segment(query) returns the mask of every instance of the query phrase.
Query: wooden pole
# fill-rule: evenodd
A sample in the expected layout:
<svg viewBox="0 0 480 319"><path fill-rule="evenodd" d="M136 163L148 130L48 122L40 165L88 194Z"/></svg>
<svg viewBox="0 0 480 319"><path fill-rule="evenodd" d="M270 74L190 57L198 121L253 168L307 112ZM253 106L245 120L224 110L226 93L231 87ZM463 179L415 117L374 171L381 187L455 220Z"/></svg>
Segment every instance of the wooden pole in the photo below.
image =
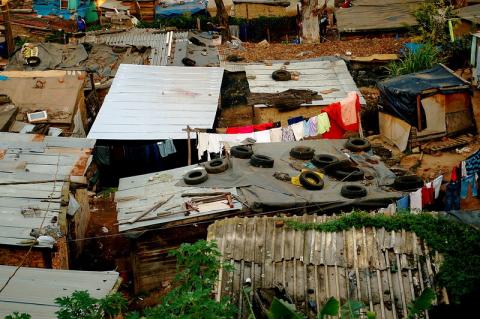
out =
<svg viewBox="0 0 480 319"><path fill-rule="evenodd" d="M13 53L15 48L12 31L10 18L10 14L9 10L8 3L6 0L0 7L0 8L2 12L3 19L3 23L5 28L4 33L5 31L5 37L7 48L8 56L10 57Z"/></svg>
<svg viewBox="0 0 480 319"><path fill-rule="evenodd" d="M421 108L421 96L419 95L417 95L417 115L418 131L421 131L422 129L422 125Z"/></svg>
<svg viewBox="0 0 480 319"><path fill-rule="evenodd" d="M191 151L192 153L191 146L191 139L190 134L191 130L189 126L187 124L187 140L188 146L187 144L188 154L188 164L190 167L191 163Z"/></svg>

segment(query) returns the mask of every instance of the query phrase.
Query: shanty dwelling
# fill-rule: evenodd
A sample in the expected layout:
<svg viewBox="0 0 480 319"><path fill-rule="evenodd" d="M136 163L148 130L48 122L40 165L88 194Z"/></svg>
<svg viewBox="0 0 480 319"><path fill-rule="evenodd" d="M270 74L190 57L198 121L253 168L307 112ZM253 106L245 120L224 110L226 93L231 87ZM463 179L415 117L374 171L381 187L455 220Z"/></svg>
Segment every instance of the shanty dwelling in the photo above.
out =
<svg viewBox="0 0 480 319"><path fill-rule="evenodd" d="M34 245L23 265L30 267L68 269L70 257L74 257L82 251L84 237L90 214L86 187L87 183L85 175L92 159L91 153L96 141L78 138L54 137L30 134L0 133L0 265L18 265L32 245Z"/></svg>
<svg viewBox="0 0 480 319"><path fill-rule="evenodd" d="M17 111L9 120L10 126L5 131L26 133L32 132L57 136L61 134L65 136L86 137L87 114L83 89L84 91L86 72L77 71L49 70L51 71L9 71L1 72L0 92L4 97L5 102L16 107Z"/></svg>
<svg viewBox="0 0 480 319"><path fill-rule="evenodd" d="M389 188L396 176L383 164L366 153L346 154L341 150L346 140L314 140L301 142L253 144L252 148L254 153L268 156L274 159L274 164L271 168L251 166L250 160L232 157L228 161L228 167L223 172L207 174L207 179L200 183L192 185L189 180L191 174L202 170L202 165L186 167L155 173L121 179L118 190L115 195L118 217L119 231L129 238L131 255L129 260L136 292L162 287L173 277L175 270L173 258L167 257L168 251L176 247L183 242L191 242L205 237L207 225L223 217L254 214L299 213L318 211L326 212L341 209L349 210L353 207L385 207L403 195ZM298 177L299 171L309 166L309 161L297 160L290 157L290 149L296 146L312 147L317 154L327 154L339 159L347 159L350 155L362 177L357 176L353 182L348 179L323 176L323 189L312 191L293 183L290 178ZM349 184L365 191L359 196L350 196L341 190ZM289 177L279 179L280 175Z"/></svg>
<svg viewBox="0 0 480 319"><path fill-rule="evenodd" d="M55 298L69 296L76 291L87 291L91 297L101 299L112 293L116 292L121 281L118 273L114 271L99 272L93 271L82 271L58 270L21 267L8 284L0 296L0 317L2 318L15 312L31 314L31 318L40 319L49 319L56 318L55 312L59 310L59 306L55 302ZM0 266L0 282L4 283L12 275L16 268L12 266Z"/></svg>
<svg viewBox="0 0 480 319"><path fill-rule="evenodd" d="M230 127L257 124L268 122L280 122L282 127L286 126L289 118L301 116L307 118L317 115L326 107L347 97L350 92L356 92L359 97L360 105L367 105L354 81L344 61L340 58L327 56L320 58L301 61L272 61L272 65L260 64L245 64L222 61L221 65L225 68L226 72L222 86L222 112L220 118L218 131ZM280 70L289 72L292 79L287 81L277 81L272 78L273 73Z"/></svg>
<svg viewBox="0 0 480 319"><path fill-rule="evenodd" d="M115 179L112 183L116 183L119 177L125 177L184 166L192 161L197 162L196 150L193 144L197 131L205 131L213 128L216 118L223 73L223 68L185 67L122 64L119 68L110 90L88 135L89 138L97 139L96 160L104 177Z"/></svg>
<svg viewBox="0 0 480 319"><path fill-rule="evenodd" d="M277 217L229 218L217 221L208 228L208 240L216 241L223 258L234 266L233 272L221 271L215 293L217 299L227 296L231 298L240 311L239 318L248 318L250 314L248 303L253 301L254 306L264 290L265 294L277 287L284 288L299 310L313 316L315 309L321 309L330 297L335 297L342 305L348 300L359 300L375 313L377 318L402 318L407 316L407 306L418 297L425 287L436 287L434 277L442 257L430 250L414 233L403 231L389 231L366 227L334 233L309 230L293 230L286 225L288 221L307 223L323 222L337 218L334 216L303 215L296 217ZM251 292L244 294L244 286L251 286Z"/></svg>
<svg viewBox="0 0 480 319"><path fill-rule="evenodd" d="M234 187L227 188L207 187L187 187L177 186L188 171L197 166L191 166L149 174L120 179L118 190L115 194L115 200L118 214L119 232L129 238L131 244L130 249L131 253L129 262L131 267L135 291L140 292L162 287L163 283L173 278L175 274L175 259L167 256L169 251L184 242L191 242L205 237L206 231L205 221L236 214L243 208L240 202L234 197L238 194ZM194 205L198 209L189 211L186 203Z"/></svg>
<svg viewBox="0 0 480 319"><path fill-rule="evenodd" d="M380 2L372 0L355 0L352 7L348 8L337 8L335 12L339 34L357 33L390 32L397 32L402 31L407 32L408 28L418 25L413 13L416 7L421 4L422 0L388 0Z"/></svg>
<svg viewBox="0 0 480 319"><path fill-rule="evenodd" d="M442 65L438 65L431 69L386 80L378 83L378 87L380 91L379 102L379 120L380 134L393 143L402 151L406 150L408 146L415 147L420 143L445 136L454 137L473 129L475 125L472 114L471 91L469 83L456 75L449 69ZM462 143L462 137L458 137L458 143Z"/></svg>

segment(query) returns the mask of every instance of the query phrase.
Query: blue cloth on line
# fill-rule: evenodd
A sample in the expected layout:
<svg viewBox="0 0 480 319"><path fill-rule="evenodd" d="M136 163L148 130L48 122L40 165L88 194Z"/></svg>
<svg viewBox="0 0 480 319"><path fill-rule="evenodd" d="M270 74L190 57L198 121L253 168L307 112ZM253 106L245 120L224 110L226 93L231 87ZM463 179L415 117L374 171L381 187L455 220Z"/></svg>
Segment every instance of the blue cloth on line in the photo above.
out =
<svg viewBox="0 0 480 319"><path fill-rule="evenodd" d="M157 143L160 154L162 157L166 157L169 155L176 153L176 149L175 147L172 139L169 139L162 142L159 142Z"/></svg>
<svg viewBox="0 0 480 319"><path fill-rule="evenodd" d="M292 125L299 122L304 121L304 120L303 116L297 116L299 117L294 117L287 120L288 124L288 125Z"/></svg>
<svg viewBox="0 0 480 319"><path fill-rule="evenodd" d="M465 160L465 164L467 175L471 175L475 173L480 171L480 150L470 156Z"/></svg>
<svg viewBox="0 0 480 319"><path fill-rule="evenodd" d="M445 200L445 211L458 210L460 209L460 183L458 182L451 182L446 185Z"/></svg>
<svg viewBox="0 0 480 319"><path fill-rule="evenodd" d="M409 209L410 205L409 201L409 197L408 195L396 201L397 211L397 212L401 210L405 210Z"/></svg>
<svg viewBox="0 0 480 319"><path fill-rule="evenodd" d="M477 196L477 187L475 178L475 174L465 177L461 179L461 189L460 194L462 199L463 199L467 198L468 194L468 188L470 184L471 186L472 192L472 196Z"/></svg>

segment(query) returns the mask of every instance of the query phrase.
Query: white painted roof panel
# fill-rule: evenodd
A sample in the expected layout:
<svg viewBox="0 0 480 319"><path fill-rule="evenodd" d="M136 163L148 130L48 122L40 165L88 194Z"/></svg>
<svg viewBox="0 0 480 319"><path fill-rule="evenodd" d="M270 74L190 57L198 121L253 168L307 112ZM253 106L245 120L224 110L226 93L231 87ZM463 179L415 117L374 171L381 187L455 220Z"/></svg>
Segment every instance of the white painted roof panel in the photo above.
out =
<svg viewBox="0 0 480 319"><path fill-rule="evenodd" d="M217 111L223 74L223 68L205 67L189 67L134 65L121 64L109 92L92 127L88 136L89 138L113 140L144 140L187 139L187 132L181 131L189 125L193 128L212 128Z"/></svg>

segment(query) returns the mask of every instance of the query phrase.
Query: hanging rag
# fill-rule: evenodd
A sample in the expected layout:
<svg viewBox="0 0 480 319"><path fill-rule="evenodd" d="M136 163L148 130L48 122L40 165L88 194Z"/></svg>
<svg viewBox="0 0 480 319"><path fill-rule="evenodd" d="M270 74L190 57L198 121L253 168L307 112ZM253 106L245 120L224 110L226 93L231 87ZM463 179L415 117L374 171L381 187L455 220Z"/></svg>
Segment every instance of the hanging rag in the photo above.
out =
<svg viewBox="0 0 480 319"><path fill-rule="evenodd" d="M317 116L312 116L314 117L309 118L308 122L309 132L309 136L314 136L318 135L318 131Z"/></svg>
<svg viewBox="0 0 480 319"><path fill-rule="evenodd" d="M461 177L466 177L467 175L466 165L466 161L462 161L461 164Z"/></svg>
<svg viewBox="0 0 480 319"><path fill-rule="evenodd" d="M317 116L317 134L323 134L329 131L330 129L330 122L327 113L321 113L321 114Z"/></svg>
<svg viewBox="0 0 480 319"><path fill-rule="evenodd" d="M265 123L254 125L253 126L254 131L261 131L268 130L274 127L274 123L270 122L266 122L268 123Z"/></svg>
<svg viewBox="0 0 480 319"><path fill-rule="evenodd" d="M445 211L458 210L460 210L460 183L456 182L451 182L446 185L445 198Z"/></svg>
<svg viewBox="0 0 480 319"><path fill-rule="evenodd" d="M270 134L271 143L272 142L281 142L282 140L282 128L273 128L269 130Z"/></svg>
<svg viewBox="0 0 480 319"><path fill-rule="evenodd" d="M432 187L425 186L421 188L422 202L422 206L425 207L425 206L433 204L434 200L434 188Z"/></svg>
<svg viewBox="0 0 480 319"><path fill-rule="evenodd" d="M398 212L402 211L403 210L408 210L410 206L410 203L409 196L407 195L396 201L397 211Z"/></svg>
<svg viewBox="0 0 480 319"><path fill-rule="evenodd" d="M470 156L465 160L466 164L466 167L467 175L470 175L480 171L480 150Z"/></svg>
<svg viewBox="0 0 480 319"><path fill-rule="evenodd" d="M295 141L295 138L294 133L291 127L289 126L285 128L282 128L282 141L285 142L291 141Z"/></svg>
<svg viewBox="0 0 480 319"><path fill-rule="evenodd" d="M357 102L359 105L359 98L356 92L349 92L347 96L347 97L340 101L341 109L341 115L342 121L344 125L349 125L356 124L358 120L357 117Z"/></svg>
<svg viewBox="0 0 480 319"><path fill-rule="evenodd" d="M289 126L290 125L300 122L305 120L304 119L303 116L297 116L299 117L294 117L287 120Z"/></svg>
<svg viewBox="0 0 480 319"><path fill-rule="evenodd" d="M198 158L200 161L206 151L208 150L208 145L209 135L208 133L200 132L197 137L197 144Z"/></svg>
<svg viewBox="0 0 480 319"><path fill-rule="evenodd" d="M226 134L234 134L249 133L253 133L254 131L254 126L252 125L248 125L250 126L234 127L230 127L226 129Z"/></svg>
<svg viewBox="0 0 480 319"><path fill-rule="evenodd" d="M169 139L162 142L159 142L157 143L160 154L162 157L166 157L169 155L176 153L176 149L172 139Z"/></svg>
<svg viewBox="0 0 480 319"><path fill-rule="evenodd" d="M110 160L110 147L108 146L97 145L95 148L94 158L96 163L102 166L106 166L110 165L111 161Z"/></svg>
<svg viewBox="0 0 480 319"><path fill-rule="evenodd" d="M470 185L471 189L472 196L477 196L477 187L476 183L475 174L466 177L462 178L461 183L461 189L460 193L461 195L461 199L463 199L467 198L468 194L468 189Z"/></svg>
<svg viewBox="0 0 480 319"><path fill-rule="evenodd" d="M220 134L215 134L211 133L213 134L208 134L208 146L207 151L209 154L212 153L220 153L221 151L221 141L222 139Z"/></svg>
<svg viewBox="0 0 480 319"><path fill-rule="evenodd" d="M432 185L434 189L434 197L436 200L439 196L441 186L443 179L443 175L441 175L439 176L433 180Z"/></svg>
<svg viewBox="0 0 480 319"><path fill-rule="evenodd" d="M260 131L254 132L254 138L256 141L256 143L269 143L271 142L270 133L268 130L263 130L265 131Z"/></svg>
<svg viewBox="0 0 480 319"><path fill-rule="evenodd" d="M300 122L290 125L294 134L295 139L298 141L303 139L304 137L304 121L303 121L301 122Z"/></svg>
<svg viewBox="0 0 480 319"><path fill-rule="evenodd" d="M452 170L450 181L452 182L456 182L458 178L457 177L457 168L455 165Z"/></svg>
<svg viewBox="0 0 480 319"><path fill-rule="evenodd" d="M410 209L413 210L421 211L422 209L422 190L421 188L416 191L409 194L410 200Z"/></svg>
<svg viewBox="0 0 480 319"><path fill-rule="evenodd" d="M303 121L304 131L304 137L308 137L310 136L309 133L309 125L308 121Z"/></svg>

